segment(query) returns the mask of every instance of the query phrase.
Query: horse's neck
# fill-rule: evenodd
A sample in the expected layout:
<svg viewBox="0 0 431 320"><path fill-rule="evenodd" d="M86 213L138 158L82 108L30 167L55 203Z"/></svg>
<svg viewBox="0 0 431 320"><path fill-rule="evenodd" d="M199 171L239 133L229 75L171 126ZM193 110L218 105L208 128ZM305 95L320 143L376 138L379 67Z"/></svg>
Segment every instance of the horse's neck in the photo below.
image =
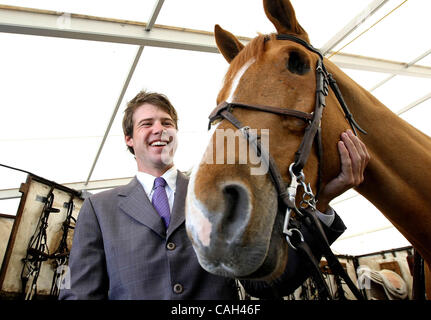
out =
<svg viewBox="0 0 431 320"><path fill-rule="evenodd" d="M421 253L427 261L431 263L431 139L393 113L368 92L342 73L336 68L331 68L330 72L338 72L335 77L346 102L359 125L369 133L361 136L371 156L371 159L365 172L365 180L356 190L365 197L377 207Z"/></svg>

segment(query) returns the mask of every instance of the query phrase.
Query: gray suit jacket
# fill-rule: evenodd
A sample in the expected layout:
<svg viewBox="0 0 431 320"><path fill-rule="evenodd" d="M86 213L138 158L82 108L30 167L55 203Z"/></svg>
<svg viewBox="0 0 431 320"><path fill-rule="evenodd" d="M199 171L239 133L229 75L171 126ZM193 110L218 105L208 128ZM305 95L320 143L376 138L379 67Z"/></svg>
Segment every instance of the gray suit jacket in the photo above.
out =
<svg viewBox="0 0 431 320"><path fill-rule="evenodd" d="M80 212L75 231L69 264L71 280L70 289L61 290L59 299L238 299L234 280L209 274L199 264L191 243L186 234L184 209L188 180L186 176L178 171L175 199L171 216L171 221L167 231L160 217L151 204L142 186L136 177L127 185L96 194L85 200Z"/></svg>

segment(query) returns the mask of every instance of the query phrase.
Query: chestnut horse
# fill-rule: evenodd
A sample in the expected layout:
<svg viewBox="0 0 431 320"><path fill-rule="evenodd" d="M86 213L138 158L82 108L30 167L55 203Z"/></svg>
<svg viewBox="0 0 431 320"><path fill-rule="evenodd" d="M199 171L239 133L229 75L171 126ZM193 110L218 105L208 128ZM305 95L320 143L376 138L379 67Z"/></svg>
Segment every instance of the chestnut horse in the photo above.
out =
<svg viewBox="0 0 431 320"><path fill-rule="evenodd" d="M253 164L249 161L245 164L239 162L239 154L235 156L236 162L216 163L213 158L217 153L224 152L225 161L228 155L224 140L216 138L214 134L200 164L192 172L186 204L186 224L188 233L202 267L211 273L238 278L256 278L270 280L280 276L288 261L287 252L288 244L283 234L283 220L277 212L279 198L275 187L268 174L250 174ZM419 252L429 265L431 258L431 139L394 114L367 91L351 79L329 60L323 59L326 69L336 81L347 105L357 122L368 134L358 133L372 157L364 174L364 182L355 189L376 206ZM297 42L279 38L275 35L259 35L245 47L230 33L216 25L215 35L218 48L230 65L217 100L218 104L224 101L240 104L273 106L310 113L314 110L316 97L316 65L319 55ZM285 183L290 181L289 168L304 136L306 122L298 118L243 108L234 108L231 112L242 124L261 132L268 129L269 153L273 158ZM305 178L315 194L320 170L321 188L340 172L340 161L336 145L341 133L351 127L333 91L329 90L322 116L321 127L323 151L319 162L315 145L303 170ZM298 22L293 8L288 0L264 0L265 13L277 30L278 35L290 35L309 43L308 35ZM221 120L216 129L234 134L236 128L229 121ZM242 135L236 135L237 141L244 139Z"/></svg>

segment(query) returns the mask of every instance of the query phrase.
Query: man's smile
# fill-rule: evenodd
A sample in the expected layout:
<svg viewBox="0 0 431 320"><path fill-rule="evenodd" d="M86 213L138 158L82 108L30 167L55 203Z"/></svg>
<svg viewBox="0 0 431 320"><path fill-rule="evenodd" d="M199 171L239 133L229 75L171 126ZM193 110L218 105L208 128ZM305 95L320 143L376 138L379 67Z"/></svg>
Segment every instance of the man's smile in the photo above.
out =
<svg viewBox="0 0 431 320"><path fill-rule="evenodd" d="M150 146L155 147L162 147L167 145L168 143L169 145L169 141L167 141L157 140L152 142L151 141Z"/></svg>

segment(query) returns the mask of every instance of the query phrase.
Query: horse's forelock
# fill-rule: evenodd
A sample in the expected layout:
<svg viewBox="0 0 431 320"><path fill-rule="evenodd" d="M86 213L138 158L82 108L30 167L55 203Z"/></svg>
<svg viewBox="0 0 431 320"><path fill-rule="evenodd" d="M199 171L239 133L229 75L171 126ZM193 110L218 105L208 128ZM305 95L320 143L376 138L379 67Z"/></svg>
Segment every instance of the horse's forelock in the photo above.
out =
<svg viewBox="0 0 431 320"><path fill-rule="evenodd" d="M233 79L241 67L252 58L256 58L256 62L261 57L264 51L265 47L265 41L270 37L275 37L275 35L259 35L250 41L240 52L232 61L229 69L225 76L224 81L224 86Z"/></svg>

